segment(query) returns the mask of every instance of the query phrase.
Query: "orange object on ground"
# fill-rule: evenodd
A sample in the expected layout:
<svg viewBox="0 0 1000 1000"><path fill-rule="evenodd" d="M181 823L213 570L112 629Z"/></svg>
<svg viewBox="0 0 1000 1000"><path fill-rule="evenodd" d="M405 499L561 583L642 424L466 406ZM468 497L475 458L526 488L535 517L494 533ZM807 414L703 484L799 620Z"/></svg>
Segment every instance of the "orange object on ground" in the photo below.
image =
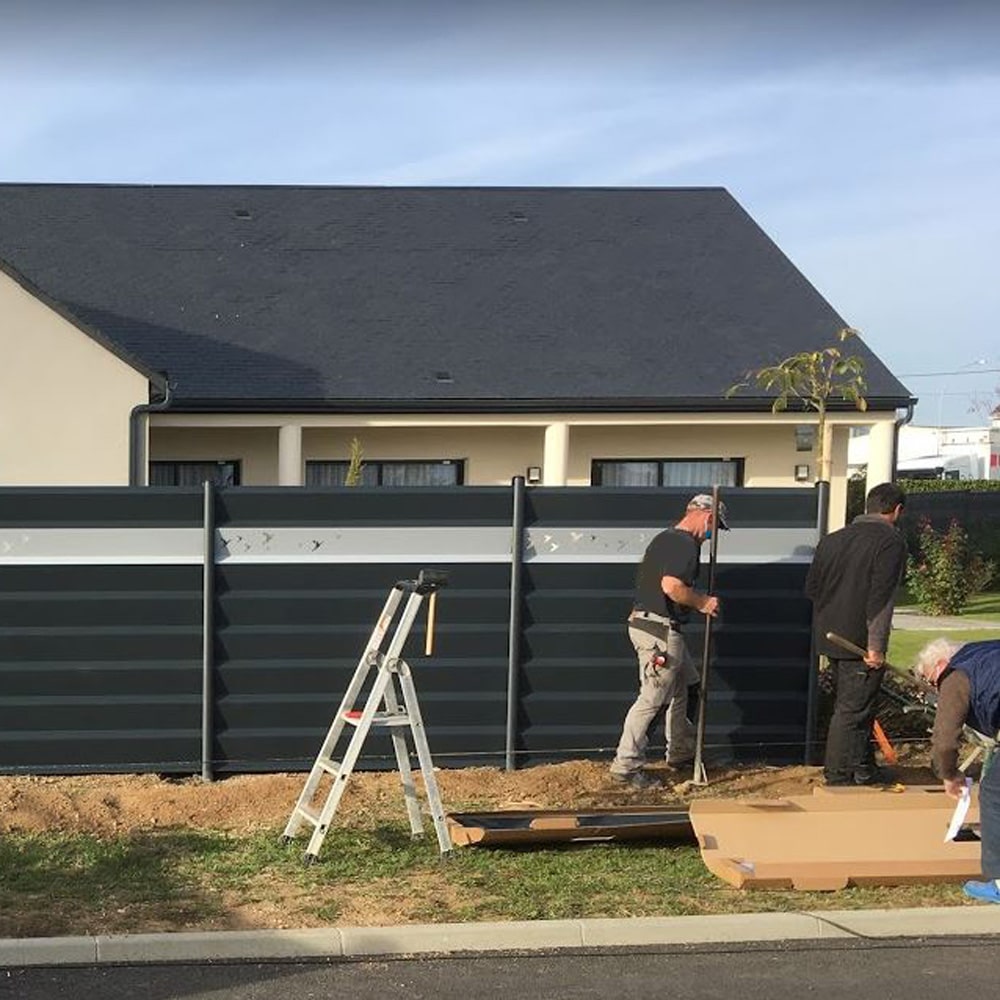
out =
<svg viewBox="0 0 1000 1000"><path fill-rule="evenodd" d="M873 734L878 744L884 759L888 765L894 765L898 763L898 756L894 748L885 733L877 718L873 723Z"/></svg>

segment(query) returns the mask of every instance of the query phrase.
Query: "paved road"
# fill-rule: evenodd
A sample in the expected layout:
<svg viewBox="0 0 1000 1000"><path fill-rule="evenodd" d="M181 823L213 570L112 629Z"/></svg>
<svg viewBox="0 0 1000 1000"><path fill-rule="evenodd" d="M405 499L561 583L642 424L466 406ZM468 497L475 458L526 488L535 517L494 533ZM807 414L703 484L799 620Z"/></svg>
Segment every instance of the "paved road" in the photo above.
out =
<svg viewBox="0 0 1000 1000"><path fill-rule="evenodd" d="M608 1000L679 996L700 1000L774 1000L777 996L815 1000L943 1000L996 995L997 978L996 939L952 939L895 941L686 947L655 951L399 960L329 964L275 963L261 964L29 968L0 970L0 997L33 1000L300 1000L349 996L353 1000L383 1000L388 997L410 1000Z"/></svg>

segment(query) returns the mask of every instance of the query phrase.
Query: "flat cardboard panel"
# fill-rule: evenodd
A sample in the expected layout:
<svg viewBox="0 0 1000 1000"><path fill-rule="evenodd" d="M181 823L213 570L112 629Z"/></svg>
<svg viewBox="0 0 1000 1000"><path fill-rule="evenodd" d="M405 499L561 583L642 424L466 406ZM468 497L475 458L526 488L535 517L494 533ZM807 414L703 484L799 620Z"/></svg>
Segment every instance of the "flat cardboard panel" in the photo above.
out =
<svg viewBox="0 0 1000 1000"><path fill-rule="evenodd" d="M707 868L737 888L791 888L807 890L833 890L852 885L890 885L964 880L980 876L980 844L977 837L945 843L944 838L955 804L937 785L895 789L817 788L812 796L794 796L783 799L697 800L691 805L689 815ZM965 827L979 825L978 798L974 792Z"/></svg>

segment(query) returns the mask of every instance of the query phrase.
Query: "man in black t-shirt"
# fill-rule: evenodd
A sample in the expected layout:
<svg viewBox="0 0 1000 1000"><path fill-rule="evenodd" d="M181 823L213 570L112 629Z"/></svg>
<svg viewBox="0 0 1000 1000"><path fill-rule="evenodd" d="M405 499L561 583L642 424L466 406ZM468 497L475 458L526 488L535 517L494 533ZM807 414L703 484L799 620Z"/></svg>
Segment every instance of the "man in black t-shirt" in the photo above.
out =
<svg viewBox="0 0 1000 1000"><path fill-rule="evenodd" d="M621 737L611 769L611 778L640 788L657 784L643 770L649 727L659 711L666 705L667 763L676 767L693 759L695 727L687 715L688 689L699 680L680 629L693 609L712 618L719 612L719 599L693 589L699 570L701 544L713 530L713 498L701 493L689 501L683 518L673 527L657 534L648 545L638 570L633 610L628 618L629 637L637 653L639 668L639 695L626 716ZM718 503L718 528L727 531L725 504Z"/></svg>

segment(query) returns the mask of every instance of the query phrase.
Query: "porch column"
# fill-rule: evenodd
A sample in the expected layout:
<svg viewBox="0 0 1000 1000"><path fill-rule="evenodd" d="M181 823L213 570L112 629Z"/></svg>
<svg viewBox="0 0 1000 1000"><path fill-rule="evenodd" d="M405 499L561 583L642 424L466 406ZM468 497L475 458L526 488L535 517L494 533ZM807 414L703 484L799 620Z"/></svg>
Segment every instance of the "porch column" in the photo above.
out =
<svg viewBox="0 0 1000 1000"><path fill-rule="evenodd" d="M569 433L569 426L565 421L546 425L544 436L543 471L543 485L550 486L565 486L567 476Z"/></svg>
<svg viewBox="0 0 1000 1000"><path fill-rule="evenodd" d="M302 439L302 429L300 425L283 425L279 427L278 440L278 486L303 486Z"/></svg>
<svg viewBox="0 0 1000 1000"><path fill-rule="evenodd" d="M868 457L866 477L866 494L872 488L878 484L891 481L893 477L893 470L892 466L893 452L894 420L886 420L873 425L869 435Z"/></svg>

